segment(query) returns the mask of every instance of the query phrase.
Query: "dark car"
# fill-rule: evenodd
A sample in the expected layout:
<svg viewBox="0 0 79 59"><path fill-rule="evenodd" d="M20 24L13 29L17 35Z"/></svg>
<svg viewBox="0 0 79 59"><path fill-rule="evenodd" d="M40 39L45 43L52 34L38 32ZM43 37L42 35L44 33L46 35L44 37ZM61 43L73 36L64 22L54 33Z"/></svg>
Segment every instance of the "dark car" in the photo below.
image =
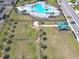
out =
<svg viewBox="0 0 79 59"><path fill-rule="evenodd" d="M78 36L79 35L79 31L77 31Z"/></svg>
<svg viewBox="0 0 79 59"><path fill-rule="evenodd" d="M75 24L75 21L72 21L71 24Z"/></svg>

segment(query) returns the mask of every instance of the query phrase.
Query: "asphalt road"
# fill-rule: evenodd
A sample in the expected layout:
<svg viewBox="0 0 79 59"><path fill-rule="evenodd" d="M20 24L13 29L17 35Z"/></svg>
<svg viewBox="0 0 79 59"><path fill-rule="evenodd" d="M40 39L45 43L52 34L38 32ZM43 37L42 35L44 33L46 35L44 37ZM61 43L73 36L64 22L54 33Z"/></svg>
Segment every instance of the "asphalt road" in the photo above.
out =
<svg viewBox="0 0 79 59"><path fill-rule="evenodd" d="M63 13L67 20L67 21L69 24L76 37L78 42L79 42L79 18L77 14L75 13L74 9L70 6L66 0L57 0L57 2L59 5ZM70 23L74 21L76 23L72 24L74 23Z"/></svg>

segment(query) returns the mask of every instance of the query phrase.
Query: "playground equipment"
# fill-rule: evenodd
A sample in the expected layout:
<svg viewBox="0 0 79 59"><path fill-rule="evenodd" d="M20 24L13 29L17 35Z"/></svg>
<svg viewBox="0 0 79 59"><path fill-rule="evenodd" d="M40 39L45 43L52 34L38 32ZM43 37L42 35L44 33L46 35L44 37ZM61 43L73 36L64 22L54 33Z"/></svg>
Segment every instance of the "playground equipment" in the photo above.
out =
<svg viewBox="0 0 79 59"><path fill-rule="evenodd" d="M68 30L69 28L68 24L65 22L57 22L56 25L57 23L57 28L60 30Z"/></svg>

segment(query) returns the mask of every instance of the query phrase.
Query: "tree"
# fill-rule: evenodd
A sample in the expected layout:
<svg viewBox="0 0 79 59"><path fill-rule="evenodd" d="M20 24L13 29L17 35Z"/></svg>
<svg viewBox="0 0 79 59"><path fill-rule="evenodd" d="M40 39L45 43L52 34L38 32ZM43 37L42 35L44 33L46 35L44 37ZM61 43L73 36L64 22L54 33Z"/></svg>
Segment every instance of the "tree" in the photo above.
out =
<svg viewBox="0 0 79 59"><path fill-rule="evenodd" d="M10 19L11 22L13 22L13 19Z"/></svg>
<svg viewBox="0 0 79 59"><path fill-rule="evenodd" d="M46 35L46 32L41 33L44 35Z"/></svg>
<svg viewBox="0 0 79 59"><path fill-rule="evenodd" d="M10 55L9 57L9 54L4 54L3 57L3 59L9 59Z"/></svg>
<svg viewBox="0 0 79 59"><path fill-rule="evenodd" d="M23 0L25 1L27 0Z"/></svg>
<svg viewBox="0 0 79 59"><path fill-rule="evenodd" d="M41 24L44 24L44 22L41 22Z"/></svg>
<svg viewBox="0 0 79 59"><path fill-rule="evenodd" d="M48 39L45 37L43 37L44 42L46 40Z"/></svg>
<svg viewBox="0 0 79 59"><path fill-rule="evenodd" d="M8 27L7 30L10 30L10 27Z"/></svg>
<svg viewBox="0 0 79 59"><path fill-rule="evenodd" d="M18 24L16 21L15 24Z"/></svg>
<svg viewBox="0 0 79 59"><path fill-rule="evenodd" d="M47 56L46 55L41 58L43 59L47 59Z"/></svg>
<svg viewBox="0 0 79 59"><path fill-rule="evenodd" d="M25 59L25 56L22 56L22 59Z"/></svg>
<svg viewBox="0 0 79 59"><path fill-rule="evenodd" d="M16 5L19 1L20 0L17 0L16 3Z"/></svg>
<svg viewBox="0 0 79 59"><path fill-rule="evenodd" d="M10 21L9 25L12 26L12 23Z"/></svg>
<svg viewBox="0 0 79 59"><path fill-rule="evenodd" d="M13 28L16 28L16 26L13 26Z"/></svg>
<svg viewBox="0 0 79 59"><path fill-rule="evenodd" d="M8 52L11 48L9 46L7 46L2 49L6 52Z"/></svg>
<svg viewBox="0 0 79 59"><path fill-rule="evenodd" d="M7 38L3 38L2 41L6 42L8 44L12 43L12 40L11 40Z"/></svg>
<svg viewBox="0 0 79 59"><path fill-rule="evenodd" d="M13 38L14 36L15 35L10 35L9 38Z"/></svg>
<svg viewBox="0 0 79 59"><path fill-rule="evenodd" d="M6 42L8 40L5 36L2 40L2 41Z"/></svg>
<svg viewBox="0 0 79 59"><path fill-rule="evenodd" d="M16 31L14 30L10 31L13 33Z"/></svg>
<svg viewBox="0 0 79 59"><path fill-rule="evenodd" d="M8 41L7 39L7 44L11 44L12 42L13 41L9 39Z"/></svg>
<svg viewBox="0 0 79 59"><path fill-rule="evenodd" d="M5 35L7 36L8 35L8 31L4 32Z"/></svg>
<svg viewBox="0 0 79 59"><path fill-rule="evenodd" d="M0 48L1 51L3 49L3 45L1 43Z"/></svg>
<svg viewBox="0 0 79 59"><path fill-rule="evenodd" d="M46 49L47 47L48 46L43 43L41 43L41 48Z"/></svg>

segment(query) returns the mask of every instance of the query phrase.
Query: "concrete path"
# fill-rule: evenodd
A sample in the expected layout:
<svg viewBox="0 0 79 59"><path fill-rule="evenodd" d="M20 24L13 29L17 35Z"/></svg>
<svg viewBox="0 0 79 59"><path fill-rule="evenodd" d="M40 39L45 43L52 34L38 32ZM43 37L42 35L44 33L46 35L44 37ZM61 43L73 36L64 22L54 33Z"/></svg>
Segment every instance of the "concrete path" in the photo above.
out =
<svg viewBox="0 0 79 59"><path fill-rule="evenodd" d="M39 25L42 27L57 27L57 25Z"/></svg>

